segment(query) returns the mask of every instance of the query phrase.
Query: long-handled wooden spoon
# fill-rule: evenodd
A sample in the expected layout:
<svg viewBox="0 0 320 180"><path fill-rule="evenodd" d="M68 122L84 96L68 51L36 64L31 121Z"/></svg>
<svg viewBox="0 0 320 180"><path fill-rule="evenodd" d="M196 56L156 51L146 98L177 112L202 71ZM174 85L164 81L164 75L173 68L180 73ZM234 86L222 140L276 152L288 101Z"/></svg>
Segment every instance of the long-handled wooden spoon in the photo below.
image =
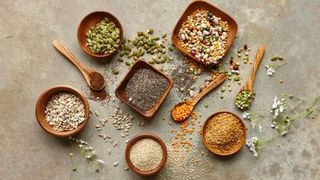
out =
<svg viewBox="0 0 320 180"><path fill-rule="evenodd" d="M265 47L264 45L260 45L258 48L253 66L251 72L247 81L243 86L238 93L236 97L236 102L235 102L238 108L242 109L246 109L249 108L254 96L253 85L256 73L261 62L265 51ZM243 101L243 105L242 103Z"/></svg>
<svg viewBox="0 0 320 180"><path fill-rule="evenodd" d="M200 99L216 87L218 86L226 80L227 76L223 74L221 74L214 80L196 96L186 101L178 103L173 109L172 108L171 114L174 120L178 121L182 121L186 119L191 113L193 109ZM180 111L182 110L183 112ZM178 116L180 117L177 117Z"/></svg>
<svg viewBox="0 0 320 180"><path fill-rule="evenodd" d="M103 76L98 72L93 70L86 67L77 60L71 53L63 44L61 41L55 40L53 42L53 46L62 54L71 62L77 67L84 77L90 88L97 91L102 90L105 86L105 81Z"/></svg>

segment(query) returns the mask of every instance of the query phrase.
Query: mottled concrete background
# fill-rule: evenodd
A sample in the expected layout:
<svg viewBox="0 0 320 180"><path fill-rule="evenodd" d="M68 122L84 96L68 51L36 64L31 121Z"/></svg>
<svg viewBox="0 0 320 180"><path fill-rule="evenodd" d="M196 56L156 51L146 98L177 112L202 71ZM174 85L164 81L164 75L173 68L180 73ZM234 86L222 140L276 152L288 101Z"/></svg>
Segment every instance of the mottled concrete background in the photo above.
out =
<svg viewBox="0 0 320 180"><path fill-rule="evenodd" d="M37 124L34 113L35 103L40 93L51 86L59 84L68 84L80 89L85 88L85 82L76 69L52 47L52 40L61 39L73 53L82 62L90 67L103 71L108 78L108 91L113 93L114 89L128 68L114 60L106 64L99 63L87 55L79 48L76 37L77 27L82 17L95 10L106 10L118 17L122 24L127 37L133 37L136 31L142 31L152 26L157 32L171 32L180 15L191 1L149 0L90 0L67 1L59 0L0 0L0 59L1 63L0 88L0 180L23 179L53 179L57 180L69 179L71 164L68 154L72 151L67 142L45 133ZM255 88L258 95L251 110L259 112L269 110L274 96L287 92L302 97L320 96L320 63L319 59L320 1L316 0L291 1L287 0L263 0L259 1L247 0L234 1L230 0L210 0L210 2L232 15L239 25L239 36L235 41L227 57L236 54L236 49L247 43L253 50L250 55L252 59L257 46L262 43L266 45L267 51L262 64L266 64L273 55L285 56L288 64L280 68L273 79L267 76L263 67L259 70L255 83ZM212 155L206 155L213 168L198 175L204 179L320 179L320 146L319 137L320 119L318 114L314 120L303 120L295 122L288 135L283 138L277 138L263 149L260 157L256 159L245 147L233 158L224 160ZM94 127L98 120L94 117L80 136L96 148L106 162L105 168L99 174L93 171L83 172L86 166L85 162L77 164L78 170L76 179L141 179L136 174L122 170L126 166L123 155L125 143L121 142L117 150L113 150L113 155L109 157L106 153L107 146L98 137ZM155 117L143 127L134 126L129 135L133 135L141 131L153 131L165 139L169 137L169 111L178 100L177 91L172 90L165 103ZM202 121L214 112L222 109L234 111L239 114L232 103L235 93L239 90L239 85L233 85L233 92L226 92L222 101L216 93L209 94L195 110L203 113ZM263 122L264 128L262 133L252 130L248 130L248 136L271 137L277 134L269 127L271 119ZM168 173L153 177L167 179L183 179L196 177L192 174L176 174ZM99 110L101 114L108 115L108 108L90 100L91 110ZM194 134L195 149L203 149L199 135ZM135 122L143 118L121 103L122 108L128 112L137 115ZM111 67L120 68L120 73L116 78L111 75ZM250 66L244 66L241 77L246 79ZM120 139L119 133L110 128L110 133ZM119 166L115 168L111 165L114 161L119 161ZM209 103L209 108L203 109L204 103ZM284 84L278 84L280 79L284 79ZM159 121L164 115L167 121ZM180 60L175 59L171 67ZM201 167L194 172L200 172ZM121 104L118 100L114 104Z"/></svg>

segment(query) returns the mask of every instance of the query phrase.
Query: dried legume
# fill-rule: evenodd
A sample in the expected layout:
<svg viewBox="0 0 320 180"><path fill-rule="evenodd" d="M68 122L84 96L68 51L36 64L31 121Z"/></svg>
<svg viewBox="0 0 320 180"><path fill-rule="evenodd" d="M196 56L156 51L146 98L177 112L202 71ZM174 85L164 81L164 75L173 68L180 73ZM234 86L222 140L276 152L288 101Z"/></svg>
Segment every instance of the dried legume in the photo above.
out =
<svg viewBox="0 0 320 180"><path fill-rule="evenodd" d="M217 64L221 58L225 55L226 42L228 37L229 26L227 22L221 20L221 18L214 15L207 10L200 9L194 12L183 22L182 27L179 31L178 38L179 36L181 46L187 49L190 54L195 57L197 61L208 65Z"/></svg>

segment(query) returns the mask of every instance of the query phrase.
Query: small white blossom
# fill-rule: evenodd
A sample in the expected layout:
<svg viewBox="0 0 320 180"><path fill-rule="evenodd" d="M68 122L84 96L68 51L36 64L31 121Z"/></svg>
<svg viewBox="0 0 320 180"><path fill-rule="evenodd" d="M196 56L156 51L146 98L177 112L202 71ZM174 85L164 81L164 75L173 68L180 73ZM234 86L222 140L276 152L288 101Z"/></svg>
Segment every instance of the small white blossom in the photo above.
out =
<svg viewBox="0 0 320 180"><path fill-rule="evenodd" d="M283 99L279 99L277 98L279 97L275 96L271 109L272 109L271 111L273 114L273 119L276 119L281 113L285 111L284 102L285 99L281 98Z"/></svg>
<svg viewBox="0 0 320 180"><path fill-rule="evenodd" d="M256 158L257 157L258 157L257 147L257 143L259 139L257 137L253 137L251 138L246 140L246 145Z"/></svg>
<svg viewBox="0 0 320 180"><path fill-rule="evenodd" d="M275 72L275 71L276 70L271 67L270 66L267 70L267 75L269 76L273 76Z"/></svg>
<svg viewBox="0 0 320 180"><path fill-rule="evenodd" d="M242 117L244 118L242 119L249 120L251 119L250 115L251 114L247 112L245 111L244 110Z"/></svg>

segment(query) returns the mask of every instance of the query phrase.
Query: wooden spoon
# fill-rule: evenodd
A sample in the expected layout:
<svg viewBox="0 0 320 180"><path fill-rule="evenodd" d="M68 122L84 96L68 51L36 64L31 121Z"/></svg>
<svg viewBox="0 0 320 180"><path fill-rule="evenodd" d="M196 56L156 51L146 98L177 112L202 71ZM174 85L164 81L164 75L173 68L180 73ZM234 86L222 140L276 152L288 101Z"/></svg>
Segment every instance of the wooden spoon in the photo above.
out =
<svg viewBox="0 0 320 180"><path fill-rule="evenodd" d="M87 68L76 59L71 53L63 44L61 41L55 40L53 42L53 46L70 61L78 68L84 77L90 88L97 91L102 90L105 86L105 81L102 75L98 72L91 69Z"/></svg>
<svg viewBox="0 0 320 180"><path fill-rule="evenodd" d="M258 48L255 59L251 72L247 81L246 84L244 84L240 90L237 95L241 93L243 90L247 90L251 93L253 94L253 85L255 76L259 66L261 62L265 51L265 47L264 45L260 45ZM252 97L248 100L251 102L253 101Z"/></svg>
<svg viewBox="0 0 320 180"><path fill-rule="evenodd" d="M216 87L220 85L220 84L226 80L227 76L224 74L220 74L217 78L210 83L206 88L202 89L202 90L199 94L192 98L186 101L178 103L172 110L171 113L172 118L177 121L182 121L186 119L191 113L193 109L198 102L199 100ZM182 119L180 120L175 119L173 113L175 108L183 104L188 104L186 105L190 106L190 110L189 114Z"/></svg>

